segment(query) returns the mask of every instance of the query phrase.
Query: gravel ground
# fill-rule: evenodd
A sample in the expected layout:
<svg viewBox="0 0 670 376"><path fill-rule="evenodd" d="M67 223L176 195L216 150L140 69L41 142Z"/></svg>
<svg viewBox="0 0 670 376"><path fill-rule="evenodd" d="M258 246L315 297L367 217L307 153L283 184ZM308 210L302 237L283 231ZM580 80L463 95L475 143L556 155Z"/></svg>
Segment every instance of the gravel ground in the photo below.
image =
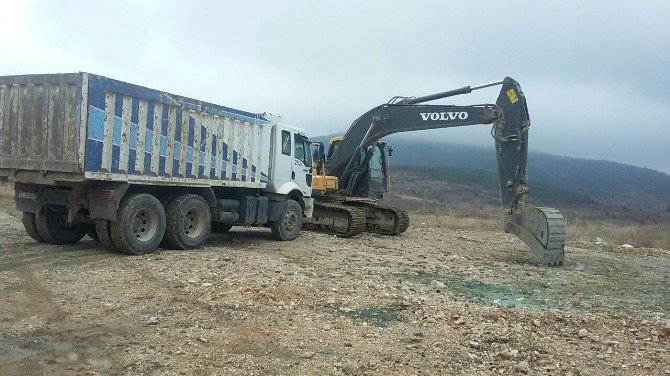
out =
<svg viewBox="0 0 670 376"><path fill-rule="evenodd" d="M523 244L512 236L497 232L452 230L438 225L422 224L420 217L405 235L393 237L366 234L350 240L307 231L294 242L272 242L268 229L234 228L230 234L212 235L206 247L196 251L162 251L145 257L130 257L105 252L88 237L76 246L54 246L33 243L15 218L0 212L0 375L128 374L132 375L329 374L455 374L670 375L670 251L659 249L624 249L602 244L572 241L567 248L566 266L553 268L532 266Z"/></svg>

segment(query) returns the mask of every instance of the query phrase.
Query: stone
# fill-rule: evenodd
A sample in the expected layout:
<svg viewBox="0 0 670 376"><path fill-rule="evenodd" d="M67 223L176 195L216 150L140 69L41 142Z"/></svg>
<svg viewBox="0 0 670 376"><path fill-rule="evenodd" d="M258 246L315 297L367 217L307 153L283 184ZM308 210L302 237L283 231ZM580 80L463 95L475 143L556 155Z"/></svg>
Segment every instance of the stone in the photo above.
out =
<svg viewBox="0 0 670 376"><path fill-rule="evenodd" d="M441 282L436 280L432 280L430 284L431 287L438 289L443 289L447 287L444 283Z"/></svg>
<svg viewBox="0 0 670 376"><path fill-rule="evenodd" d="M518 372L527 373L529 369L529 363L526 361L521 361L514 365L514 370Z"/></svg>
<svg viewBox="0 0 670 376"><path fill-rule="evenodd" d="M157 318L153 316L149 318L146 323L148 325L157 325L159 322Z"/></svg>
<svg viewBox="0 0 670 376"><path fill-rule="evenodd" d="M589 333L587 329L582 329L578 332L578 336L582 338L587 337Z"/></svg>

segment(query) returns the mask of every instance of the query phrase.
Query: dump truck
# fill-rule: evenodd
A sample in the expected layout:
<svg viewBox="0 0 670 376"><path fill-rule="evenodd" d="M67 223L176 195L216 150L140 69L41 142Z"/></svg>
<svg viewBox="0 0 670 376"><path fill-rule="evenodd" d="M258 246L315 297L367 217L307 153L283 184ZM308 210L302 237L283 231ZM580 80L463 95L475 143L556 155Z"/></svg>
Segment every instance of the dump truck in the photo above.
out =
<svg viewBox="0 0 670 376"><path fill-rule="evenodd" d="M161 245L179 249L191 249L201 246L211 231L224 232L237 225L268 226L277 240L294 240L301 231L303 219L312 216L313 200L311 196L312 162L309 139L305 130L283 124L280 117L239 110L136 85L93 74L81 73L0 76L0 175L13 177L17 210L22 211L25 230L35 241L56 244L74 244L88 234L110 250L131 254L149 254Z"/></svg>

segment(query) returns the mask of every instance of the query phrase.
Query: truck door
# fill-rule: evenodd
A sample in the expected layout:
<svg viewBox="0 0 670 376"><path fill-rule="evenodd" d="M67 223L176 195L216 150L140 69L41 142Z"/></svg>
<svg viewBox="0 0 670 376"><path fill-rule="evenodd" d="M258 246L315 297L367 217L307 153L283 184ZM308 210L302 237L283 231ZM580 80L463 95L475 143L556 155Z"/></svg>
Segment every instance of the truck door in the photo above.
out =
<svg viewBox="0 0 670 376"><path fill-rule="evenodd" d="M296 133L294 133L294 160L292 166L292 178L297 185L298 185L305 196L311 196L312 174L312 166L311 143L306 137Z"/></svg>

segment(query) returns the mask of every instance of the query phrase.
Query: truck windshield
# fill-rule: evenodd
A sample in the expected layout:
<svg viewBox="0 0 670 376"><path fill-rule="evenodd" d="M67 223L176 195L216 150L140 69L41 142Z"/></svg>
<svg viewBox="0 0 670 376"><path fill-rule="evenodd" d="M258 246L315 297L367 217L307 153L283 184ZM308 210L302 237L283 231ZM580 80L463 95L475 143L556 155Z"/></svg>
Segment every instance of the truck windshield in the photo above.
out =
<svg viewBox="0 0 670 376"><path fill-rule="evenodd" d="M295 134L295 158L301 160L305 166L310 167L312 166L311 144L308 139L307 139L302 136Z"/></svg>

